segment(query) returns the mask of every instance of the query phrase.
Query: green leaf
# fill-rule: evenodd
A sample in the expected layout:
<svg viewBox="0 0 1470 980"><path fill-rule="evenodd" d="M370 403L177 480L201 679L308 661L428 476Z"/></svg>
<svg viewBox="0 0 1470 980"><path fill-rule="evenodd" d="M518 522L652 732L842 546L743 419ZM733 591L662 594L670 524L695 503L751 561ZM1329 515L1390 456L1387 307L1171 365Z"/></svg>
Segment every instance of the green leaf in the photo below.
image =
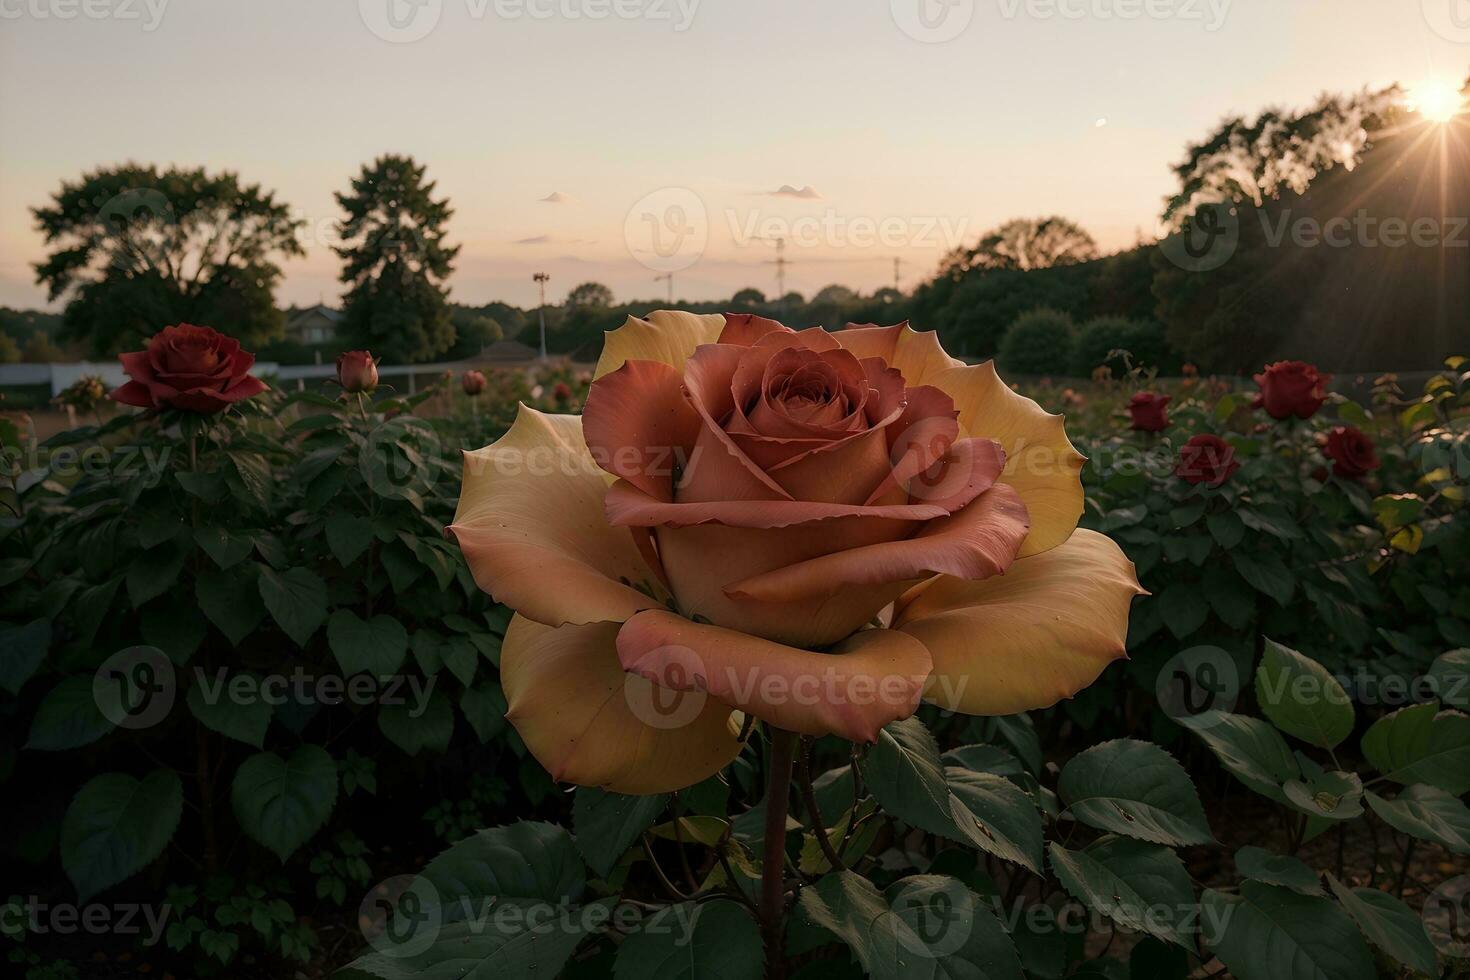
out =
<svg viewBox="0 0 1470 980"><path fill-rule="evenodd" d="M261 566L258 583L259 594L277 624L302 648L326 617L327 592L325 583L314 573L305 568L298 567L279 572L267 566Z"/></svg>
<svg viewBox="0 0 1470 980"><path fill-rule="evenodd" d="M264 607L257 593L258 566L251 564L240 564L228 570L210 570L200 573L196 580L196 594L201 608L210 621L235 645L239 645L259 624L265 613Z"/></svg>
<svg viewBox="0 0 1470 980"><path fill-rule="evenodd" d="M1302 534L1290 512L1283 507L1268 505L1256 508L1241 508L1238 513L1241 520L1248 528L1285 540L1295 540L1301 538Z"/></svg>
<svg viewBox="0 0 1470 980"><path fill-rule="evenodd" d="M1377 980L1372 955L1353 923L1332 901L1249 880L1242 882L1239 895L1227 895L1207 888L1200 901L1205 942L1238 980Z"/></svg>
<svg viewBox="0 0 1470 980"><path fill-rule="evenodd" d="M1219 545L1225 549L1232 549L1240 543L1244 536L1245 526L1241 515L1233 511L1224 511L1210 515L1207 519L1207 526L1211 534Z"/></svg>
<svg viewBox="0 0 1470 980"><path fill-rule="evenodd" d="M408 649L408 633L397 619L383 614L375 615L370 621L364 621L351 610L344 607L333 612L328 623L328 640L336 661L346 676L365 672L381 678L395 674L402 665Z"/></svg>
<svg viewBox="0 0 1470 980"><path fill-rule="evenodd" d="M38 619L24 625L0 628L0 687L15 695L44 660L50 644L52 633L50 621L46 619Z"/></svg>
<svg viewBox="0 0 1470 980"><path fill-rule="evenodd" d="M63 816L60 834L60 852L63 869L77 889L79 900L85 902L97 893L132 876L158 857L176 830L182 810L183 796L180 779L172 770L158 769L141 781L127 774L107 773L93 777L79 791Z"/></svg>
<svg viewBox="0 0 1470 980"><path fill-rule="evenodd" d="M1238 550L1230 553L1231 560L1242 579L1284 607L1290 600L1295 586L1295 578L1278 557L1270 554L1249 555L1244 551Z"/></svg>
<svg viewBox="0 0 1470 980"><path fill-rule="evenodd" d="M1283 886L1303 894L1321 896L1323 892L1318 874L1297 858L1274 854L1259 847L1245 845L1235 854L1235 862L1238 870L1243 877L1270 884Z"/></svg>
<svg viewBox="0 0 1470 980"><path fill-rule="evenodd" d="M1357 774L1340 771L1326 771L1310 759L1302 758L1300 762L1303 778L1287 781L1282 788L1289 805L1313 818L1330 821L1349 820L1362 815L1362 783Z"/></svg>
<svg viewBox="0 0 1470 980"><path fill-rule="evenodd" d="M373 540L373 527L368 519L337 511L327 518L325 525L325 536L329 547L339 563L345 568L353 564L359 556L365 552Z"/></svg>
<svg viewBox="0 0 1470 980"><path fill-rule="evenodd" d="M256 748L261 748L273 714L273 705L261 695L258 678L249 686L250 696L242 699L232 694L229 677L222 668L213 678L199 677L189 690L186 699L190 711L206 728Z"/></svg>
<svg viewBox="0 0 1470 980"><path fill-rule="evenodd" d="M1144 932L1191 950L1195 947L1188 933L1196 903L1188 872L1176 854L1167 847L1116 836L1105 836L1082 851L1071 851L1053 841L1049 851L1051 865L1063 887L1084 905L1111 918L1127 929Z"/></svg>
<svg viewBox="0 0 1470 980"><path fill-rule="evenodd" d="M481 743L487 743L504 728L507 704L500 686L492 681L486 681L477 687L465 689L460 696L460 708Z"/></svg>
<svg viewBox="0 0 1470 980"><path fill-rule="evenodd" d="M412 757L425 749L435 753L442 753L447 749L453 733L453 708L442 692L435 690L425 698L422 690L401 703L381 703L378 712L378 726L383 735Z"/></svg>
<svg viewBox="0 0 1470 980"><path fill-rule="evenodd" d="M126 578L129 597L135 607L140 607L150 600L169 591L178 579L187 555L187 550L177 547L155 549L137 556L129 563Z"/></svg>
<svg viewBox="0 0 1470 980"><path fill-rule="evenodd" d="M1426 673L1438 697L1445 705L1470 711L1470 649L1456 649L1438 656Z"/></svg>
<svg viewBox="0 0 1470 980"><path fill-rule="evenodd" d="M733 901L720 899L701 903L689 902L663 909L651 916L642 927L629 934L619 948L613 970L614 980L761 980L765 963L758 925L746 909Z"/></svg>
<svg viewBox="0 0 1470 980"><path fill-rule="evenodd" d="M1361 747L1368 762L1388 779L1401 784L1426 783L1458 796L1470 790L1470 717L1453 711L1440 712L1436 701L1400 709L1378 720L1365 732Z"/></svg>
<svg viewBox="0 0 1470 980"><path fill-rule="evenodd" d="M1212 723L1195 728L1196 733L1219 759L1224 767L1254 791L1277 802L1285 803L1282 784L1301 775L1299 766L1289 747L1278 731L1265 722L1249 716L1223 713L1214 717Z"/></svg>
<svg viewBox="0 0 1470 980"><path fill-rule="evenodd" d="M1396 898L1376 889L1362 887L1350 889L1329 872L1326 878L1342 906L1354 920L1365 937L1374 945L1414 972L1433 976L1438 972L1437 955L1421 917Z"/></svg>
<svg viewBox="0 0 1470 980"><path fill-rule="evenodd" d="M443 919L448 922L477 912L483 898L505 899L522 904L579 902L584 893L586 870L570 835L561 827L547 823L523 821L507 826L481 830L444 850L426 866L420 876L432 884L443 904Z"/></svg>
<svg viewBox="0 0 1470 980"><path fill-rule="evenodd" d="M1148 841L1179 846L1214 842L1203 810L1188 774L1171 756L1158 746L1131 739L1120 739L1099 744L1073 757L1062 771L1057 790L1077 820L1099 829Z"/></svg>
<svg viewBox="0 0 1470 980"><path fill-rule="evenodd" d="M994 916L974 894L957 879L939 875L919 875L898 880L881 893L871 882L851 871L841 871L801 890L798 907L811 923L832 933L849 946L868 976L877 980L909 980L914 977L982 978L986 980L1022 980L1021 964L1011 941Z"/></svg>
<svg viewBox="0 0 1470 980"><path fill-rule="evenodd" d="M208 631L208 624L198 608L165 599L148 604L142 612L141 622L143 638L147 644L163 650L174 664L185 664L199 647Z"/></svg>
<svg viewBox="0 0 1470 980"><path fill-rule="evenodd" d="M232 567L248 557L254 545L252 538L232 532L224 528L207 526L195 528L194 538L199 547L206 552L219 568L224 569Z"/></svg>
<svg viewBox="0 0 1470 980"><path fill-rule="evenodd" d="M257 753L246 760L235 774L231 794L233 810L245 834L275 853L283 862L315 833L324 824L334 805L338 786L336 766L328 752L319 746L307 744L299 747L287 761L272 752Z"/></svg>
<svg viewBox="0 0 1470 980"><path fill-rule="evenodd" d="M1354 724L1354 709L1348 696L1337 680L1320 664L1297 652L1268 639L1255 678L1258 699L1262 711L1271 722L1284 732L1319 748L1330 749L1342 742L1351 732Z"/></svg>
<svg viewBox="0 0 1470 980"><path fill-rule="evenodd" d="M1185 639L1201 627L1209 615L1209 602L1194 583L1178 583L1164 591L1157 600L1160 604L1161 612L1165 624L1177 639Z"/></svg>
<svg viewBox="0 0 1470 980"><path fill-rule="evenodd" d="M114 729L114 725L100 710L93 692L94 679L90 676L72 676L63 680L46 695L33 718L25 748L46 751L60 751L90 744Z"/></svg>
<svg viewBox="0 0 1470 980"><path fill-rule="evenodd" d="M576 846L591 869L599 876L606 877L621 856L657 818L668 804L668 795L634 796L614 793L591 787L580 787L576 790L573 808L573 825Z"/></svg>
<svg viewBox="0 0 1470 980"><path fill-rule="evenodd" d="M1223 565L1209 565L1202 571L1202 584L1209 603L1221 620L1236 630L1243 630L1251 623L1255 615L1256 595L1236 572Z"/></svg>
<svg viewBox="0 0 1470 980"><path fill-rule="evenodd" d="M1039 874L1041 870L1043 835L1042 818L1030 797L1014 783L1002 776L949 766L945 771L951 795L951 816L956 825L962 827L967 838L982 840L981 849L998 857L1020 864Z"/></svg>
<svg viewBox="0 0 1470 980"><path fill-rule="evenodd" d="M1411 836L1438 843L1457 854L1470 854L1470 809L1457 797L1435 787L1420 784L1408 787L1391 801L1368 791L1366 795L1370 808L1393 828Z"/></svg>

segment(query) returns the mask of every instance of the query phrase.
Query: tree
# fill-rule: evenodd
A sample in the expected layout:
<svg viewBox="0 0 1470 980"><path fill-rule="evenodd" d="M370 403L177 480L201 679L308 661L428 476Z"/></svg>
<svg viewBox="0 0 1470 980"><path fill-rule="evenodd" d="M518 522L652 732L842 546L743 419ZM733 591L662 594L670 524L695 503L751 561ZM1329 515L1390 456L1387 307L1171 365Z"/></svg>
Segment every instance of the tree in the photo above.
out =
<svg viewBox="0 0 1470 980"><path fill-rule="evenodd" d="M1042 375L1068 372L1071 363L1074 328L1071 315L1049 308L1039 308L1022 315L1006 329L997 357L1000 367L1009 373Z"/></svg>
<svg viewBox="0 0 1470 980"><path fill-rule="evenodd" d="M425 180L425 168L410 157L389 154L379 157L352 180L350 192L335 195L346 216L340 228L344 244L334 249L346 262L338 279L350 287L344 301L343 331L356 343L392 363L423 361L449 350L456 339L445 284L459 247L445 244L446 224L453 212L446 199L433 199L436 182Z"/></svg>
<svg viewBox="0 0 1470 980"><path fill-rule="evenodd" d="M753 287L745 287L734 294L730 300L731 307L735 309L751 309L766 304L766 298L763 292Z"/></svg>
<svg viewBox="0 0 1470 980"><path fill-rule="evenodd" d="M1095 241L1086 231L1068 219L1052 216L1034 219L1013 219L985 234L971 250L957 249L946 256L941 265L941 274L958 277L973 269L1030 271L1080 263L1097 258L1098 250Z"/></svg>
<svg viewBox="0 0 1470 980"><path fill-rule="evenodd" d="M28 363L53 363L66 359L66 353L52 341L51 337L41 330L36 330L25 343L21 353L21 361Z"/></svg>
<svg viewBox="0 0 1470 980"><path fill-rule="evenodd" d="M13 340L7 335L0 332L0 364L11 363L19 362L22 353Z"/></svg>
<svg viewBox="0 0 1470 980"><path fill-rule="evenodd" d="M34 265L37 283L46 284L51 301L70 294L60 336L85 343L94 357L105 357L135 347L165 325L183 321L216 326L252 346L281 335L284 319L274 305L273 292L282 272L275 259L305 254L295 235L302 222L290 218L289 209L257 185L242 185L235 173L208 174L203 168L158 170L155 166L128 165L86 173L78 182L64 182L50 204L31 211L52 254Z"/></svg>
<svg viewBox="0 0 1470 980"><path fill-rule="evenodd" d="M603 309L614 305L614 295L609 287L596 282L585 282L572 289L568 294L565 305L570 309L588 308L593 309Z"/></svg>

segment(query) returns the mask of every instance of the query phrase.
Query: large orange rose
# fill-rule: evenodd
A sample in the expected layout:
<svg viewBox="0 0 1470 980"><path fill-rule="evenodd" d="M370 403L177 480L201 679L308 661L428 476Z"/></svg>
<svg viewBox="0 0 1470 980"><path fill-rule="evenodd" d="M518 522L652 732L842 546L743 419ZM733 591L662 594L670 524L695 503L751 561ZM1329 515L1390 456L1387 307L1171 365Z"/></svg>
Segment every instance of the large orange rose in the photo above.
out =
<svg viewBox="0 0 1470 980"><path fill-rule="evenodd" d="M871 742L883 725L911 714L921 698L970 714L1007 714L1049 705L1082 689L1124 651L1128 607L1139 590L1131 565L1111 540L1075 527L1082 509L1081 458L1064 435L1062 421L1002 384L990 363L970 367L945 355L934 336L901 326L795 331L760 317L658 312L610 333L581 419L524 410L500 442L467 456L460 506L452 528L481 587L517 610L500 661L512 724L557 779L632 793L660 792L691 784L720 769L740 751L737 733L745 713L787 730Z"/></svg>

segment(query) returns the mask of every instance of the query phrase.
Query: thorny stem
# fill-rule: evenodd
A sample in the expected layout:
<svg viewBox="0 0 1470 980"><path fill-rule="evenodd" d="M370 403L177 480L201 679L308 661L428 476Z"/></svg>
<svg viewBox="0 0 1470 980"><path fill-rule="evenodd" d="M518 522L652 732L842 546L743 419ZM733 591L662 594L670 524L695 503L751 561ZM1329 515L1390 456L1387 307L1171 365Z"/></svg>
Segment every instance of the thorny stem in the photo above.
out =
<svg viewBox="0 0 1470 980"><path fill-rule="evenodd" d="M785 907L785 829L789 803L791 777L798 737L796 733L768 726L769 748L762 874L761 927L766 954L766 980L780 980L783 975L783 922Z"/></svg>
<svg viewBox="0 0 1470 980"><path fill-rule="evenodd" d="M797 767L797 778L804 806L811 820L821 850L834 871L845 870L845 864L833 847L826 830L827 825L820 812L811 779L811 754L812 744L810 738L802 738L802 752ZM849 825L856 817L855 809L849 817Z"/></svg>

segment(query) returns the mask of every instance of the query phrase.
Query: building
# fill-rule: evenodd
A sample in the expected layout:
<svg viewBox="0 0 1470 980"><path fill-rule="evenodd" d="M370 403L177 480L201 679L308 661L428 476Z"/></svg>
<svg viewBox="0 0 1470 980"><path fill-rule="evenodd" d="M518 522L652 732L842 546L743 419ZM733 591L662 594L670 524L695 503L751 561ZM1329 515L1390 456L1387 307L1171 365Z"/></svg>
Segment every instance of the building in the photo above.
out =
<svg viewBox="0 0 1470 980"><path fill-rule="evenodd" d="M342 318L342 313L323 304L318 304L310 308L289 311L285 328L286 339L305 345L327 344L336 338L338 325Z"/></svg>

